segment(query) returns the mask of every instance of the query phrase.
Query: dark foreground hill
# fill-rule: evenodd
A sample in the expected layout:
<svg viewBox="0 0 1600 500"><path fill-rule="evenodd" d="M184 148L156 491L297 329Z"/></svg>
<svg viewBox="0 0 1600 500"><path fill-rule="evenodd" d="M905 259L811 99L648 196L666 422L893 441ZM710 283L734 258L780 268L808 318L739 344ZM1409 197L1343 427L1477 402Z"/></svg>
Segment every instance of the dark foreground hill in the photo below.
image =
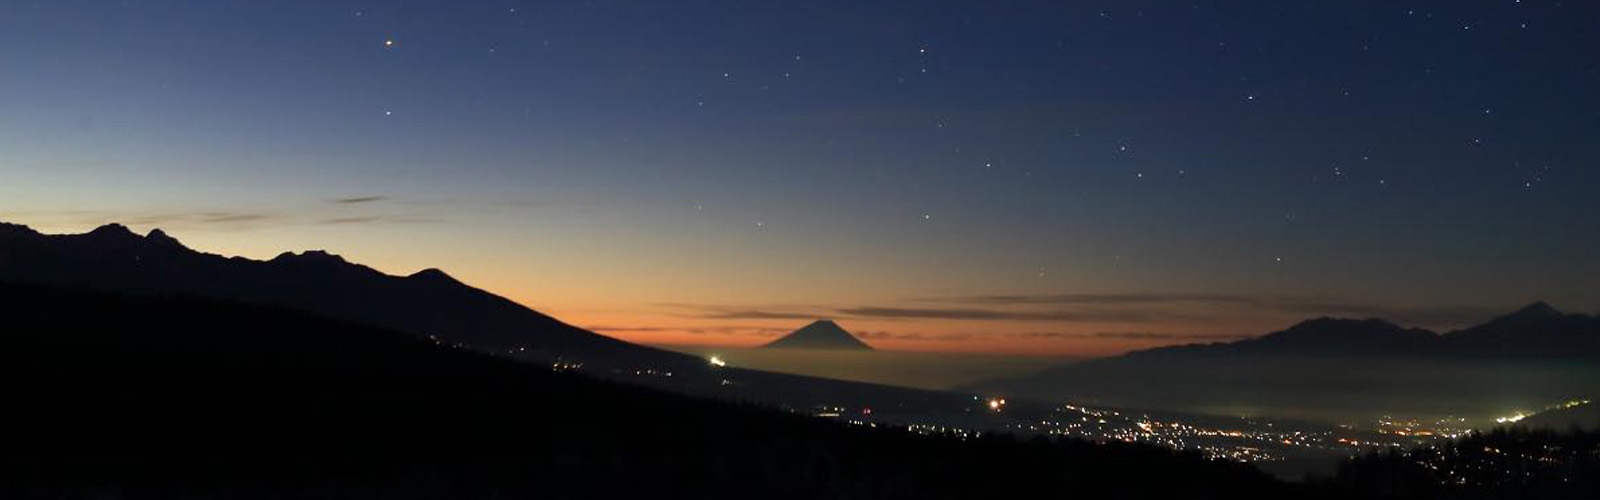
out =
<svg viewBox="0 0 1600 500"><path fill-rule="evenodd" d="M1342 464L1337 475L1322 486L1347 498L1460 499L1600 499L1600 432L1578 429L1561 432L1513 427L1478 433L1456 440L1408 450L1374 450Z"/></svg>
<svg viewBox="0 0 1600 500"><path fill-rule="evenodd" d="M190 249L158 229L141 236L118 224L109 224L83 234L44 235L25 226L0 222L0 281L76 289L98 290L143 297L192 296L293 309L334 319L375 326L517 360L578 365L587 374L698 395L806 409L821 406L875 409L880 418L931 414L964 416L973 403L970 396L755 371L736 368L714 369L703 359L621 341L578 328L499 296L458 281L435 268L404 276L389 275L323 251L285 253L266 261L216 255Z"/></svg>
<svg viewBox="0 0 1600 500"><path fill-rule="evenodd" d="M1563 431L1572 429L1589 430L1600 432L1600 404L1596 404L1591 400L1584 399L1564 402L1515 422L1513 426L1539 430L1550 430Z"/></svg>
<svg viewBox="0 0 1600 500"><path fill-rule="evenodd" d="M107 498L986 498L1053 495L1093 498L1232 498L1295 495L1252 468L1159 449L1080 442L1021 442L1005 437L970 439L915 435L901 430L859 427L752 407L673 395L492 357L389 331L282 309L179 298L131 297L0 284L0 401L0 497Z"/></svg>
<svg viewBox="0 0 1600 500"><path fill-rule="evenodd" d="M182 294L293 308L337 319L373 325L527 359L567 361L632 369L639 366L666 369L704 364L687 356L621 341L578 328L498 296L457 281L442 271L430 268L407 276L392 276L323 251L287 252L267 261L210 254L190 249L159 229L142 236L119 224L109 224L83 234L45 235L20 225L0 223L0 279L12 282L147 295Z"/></svg>

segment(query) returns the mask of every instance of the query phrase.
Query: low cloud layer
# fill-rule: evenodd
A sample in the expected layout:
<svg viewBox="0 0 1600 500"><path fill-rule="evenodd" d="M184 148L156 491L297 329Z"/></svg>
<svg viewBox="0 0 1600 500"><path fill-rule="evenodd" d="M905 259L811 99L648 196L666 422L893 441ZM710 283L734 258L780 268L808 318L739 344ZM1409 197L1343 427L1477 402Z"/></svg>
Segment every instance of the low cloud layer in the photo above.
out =
<svg viewBox="0 0 1600 500"><path fill-rule="evenodd" d="M682 327L630 327L597 325L587 327L592 331L611 334L624 333L686 333L696 335L743 336L774 337L789 333L789 330L780 328L745 326L704 326Z"/></svg>
<svg viewBox="0 0 1600 500"><path fill-rule="evenodd" d="M216 231L238 231L291 226L401 224L426 224L444 222L437 214L418 211L407 203L407 209L400 211L391 204L378 205L378 202L394 201L393 197L373 195L339 198L292 207L268 210L209 210L205 209L149 211L73 210L9 212L0 215L25 219L41 219L49 223L83 226L96 226L108 223L119 223L132 226L168 229L192 229Z"/></svg>
<svg viewBox="0 0 1600 500"><path fill-rule="evenodd" d="M343 204L359 204L376 202L388 199L386 196L358 196L354 197L337 198L333 200L334 203Z"/></svg>
<svg viewBox="0 0 1600 500"><path fill-rule="evenodd" d="M1507 311L1487 307L1448 305L1383 304L1323 297L1278 297L1226 294L1116 293L1105 294L1078 294L991 295L909 300L901 304L854 306L741 306L664 304L677 310L680 316L705 319L806 320L831 318L849 320L934 320L972 322L994 321L1092 325L1118 324L1131 325L1166 325L1247 318L1272 318L1276 321L1291 321L1324 316L1386 319L1404 325L1452 327L1478 323ZM1222 340L1244 338L1236 335L1213 336L1124 331L1113 334L1045 333L1037 335L1083 338L1111 338L1155 340Z"/></svg>
<svg viewBox="0 0 1600 500"><path fill-rule="evenodd" d="M1015 338L1032 339L1106 339L1129 340L1186 341L1232 341L1253 338L1253 335L1219 334L1193 334L1162 332L1022 332L1008 335Z"/></svg>
<svg viewBox="0 0 1600 500"><path fill-rule="evenodd" d="M1043 294L989 295L923 299L919 302L946 304L954 311L965 305L1031 310L1043 307L1066 308L1076 311L1097 311L1106 316L1105 311L1121 311L1128 314L1128 322L1136 322L1141 313L1148 314L1151 319L1201 319L1218 316L1222 312L1278 313L1309 317L1336 316L1385 319L1407 324L1460 325L1484 320L1505 311L1487 307L1451 305L1384 304L1324 297L1288 296L1279 297L1231 294L1113 293L1099 294L1078 293L1074 294ZM1162 317L1161 311L1202 311L1197 313Z"/></svg>

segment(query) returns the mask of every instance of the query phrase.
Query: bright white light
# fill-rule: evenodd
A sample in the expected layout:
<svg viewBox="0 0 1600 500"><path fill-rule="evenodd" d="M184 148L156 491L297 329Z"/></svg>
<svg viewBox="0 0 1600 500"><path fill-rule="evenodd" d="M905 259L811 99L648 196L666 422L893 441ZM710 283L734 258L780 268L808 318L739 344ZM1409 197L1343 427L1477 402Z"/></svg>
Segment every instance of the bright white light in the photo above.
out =
<svg viewBox="0 0 1600 500"><path fill-rule="evenodd" d="M710 356L709 359L710 364L714 366L721 367L726 366L726 362L716 356Z"/></svg>

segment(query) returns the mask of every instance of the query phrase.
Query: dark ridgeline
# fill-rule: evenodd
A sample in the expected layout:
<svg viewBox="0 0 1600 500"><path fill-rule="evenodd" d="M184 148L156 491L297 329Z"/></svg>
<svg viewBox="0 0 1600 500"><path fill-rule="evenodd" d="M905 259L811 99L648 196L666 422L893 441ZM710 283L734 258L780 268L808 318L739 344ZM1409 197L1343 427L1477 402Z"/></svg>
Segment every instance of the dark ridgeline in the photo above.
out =
<svg viewBox="0 0 1600 500"><path fill-rule="evenodd" d="M1500 357L1543 359L1562 359L1600 361L1600 316L1564 313L1542 302L1537 302L1511 314L1500 317L1483 324L1444 335L1441 339L1446 346L1446 352L1454 355L1485 358Z"/></svg>
<svg viewBox="0 0 1600 500"><path fill-rule="evenodd" d="M143 237L121 225L110 224L79 235L43 235L21 225L0 223L0 280L153 295L189 295L289 307L341 319L383 327L494 352L514 351L530 359L552 359L660 366L701 364L692 357L624 342L571 326L498 296L461 283L435 268L404 276L390 276L323 251L284 253L266 262L193 251L158 229Z"/></svg>
<svg viewBox="0 0 1600 500"><path fill-rule="evenodd" d="M1236 342L1166 347L1134 352L1122 357L1128 359L1148 359L1198 357L1221 355L1274 356L1286 355L1315 357L1357 355L1382 358L1527 359L1573 359L1600 360L1600 317L1581 314L1564 314L1541 301L1477 326L1444 334L1416 328L1404 328L1380 319L1356 319L1320 318L1299 323L1286 330Z"/></svg>
<svg viewBox="0 0 1600 500"><path fill-rule="evenodd" d="M346 321L377 326L484 352L528 361L580 363L584 372L694 394L802 408L820 404L875 407L885 415L948 411L959 412L971 403L970 396L729 368L712 369L703 359L621 341L578 328L488 292L468 286L433 268L407 276L391 276L323 251L284 253L268 262L192 251L159 229L143 237L118 224L110 224L81 235L44 235L22 225L0 223L0 281L116 292L140 296L189 296L295 309ZM674 376L636 376L641 371Z"/></svg>
<svg viewBox="0 0 1600 500"><path fill-rule="evenodd" d="M1600 432L1600 403L1596 403L1600 398L1593 398L1569 401L1547 410L1534 413L1510 425L1527 429L1563 431L1573 429L1591 430Z"/></svg>
<svg viewBox="0 0 1600 500"><path fill-rule="evenodd" d="M1563 313L1543 303L1536 303L1477 326L1443 334L1421 329L1401 327L1380 319L1315 318L1261 337L1233 342L1162 347L1055 368L1036 375L977 384L969 389L1047 400L1099 401L1108 404L1139 407L1186 408L1232 404L1242 407L1285 402L1303 406L1322 405L1374 411L1394 409L1386 399L1401 399L1393 403L1448 411L1453 401L1471 401L1485 405L1517 401L1536 407L1574 397L1600 397L1600 377L1584 377L1584 373L1600 375L1600 316ZM1543 375L1548 370L1565 370L1556 375Z"/></svg>
<svg viewBox="0 0 1600 500"><path fill-rule="evenodd" d="M831 320L818 320L763 346L763 348L784 349L845 350L870 351L872 347L854 336Z"/></svg>
<svg viewBox="0 0 1600 500"><path fill-rule="evenodd" d="M189 298L156 298L0 284L0 303L6 304L0 349L0 498L1025 498L1288 498L1304 494L1242 464L1204 460L1199 455L1133 445L920 436L897 429L869 428L607 382L465 350L396 332L286 309Z"/></svg>

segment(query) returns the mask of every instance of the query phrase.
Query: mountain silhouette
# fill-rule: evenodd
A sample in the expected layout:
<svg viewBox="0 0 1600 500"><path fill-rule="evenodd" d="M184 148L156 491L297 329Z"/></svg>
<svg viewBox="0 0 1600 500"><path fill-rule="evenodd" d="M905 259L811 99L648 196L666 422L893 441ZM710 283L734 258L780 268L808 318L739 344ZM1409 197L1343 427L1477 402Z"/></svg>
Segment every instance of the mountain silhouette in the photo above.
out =
<svg viewBox="0 0 1600 500"><path fill-rule="evenodd" d="M1126 407L1140 407L1209 412L1219 408L1272 408L1276 411L1305 411L1292 415L1304 418L1358 418L1360 411L1403 408L1421 412L1463 413L1468 411L1497 412L1511 402L1536 407L1577 394L1600 394L1600 379L1594 369L1600 359L1600 316L1564 313L1540 301L1479 325L1446 333L1402 327L1380 319L1315 318L1282 330L1239 341L1162 347L1061 366L1031 375L972 384L964 390L1050 401L1071 400Z"/></svg>
<svg viewBox="0 0 1600 500"><path fill-rule="evenodd" d="M1480 325L1450 333L1445 338L1453 351L1459 355L1478 357L1507 357L1550 359L1568 359L1573 358L1600 359L1600 317L1580 314L1565 314L1542 302L1538 302Z"/></svg>
<svg viewBox="0 0 1600 500"><path fill-rule="evenodd" d="M504 298L461 283L438 269L427 269L408 276L391 276L322 250L282 253L268 262L196 252L157 228L144 237L119 224L109 224L79 235L44 235L22 225L0 223L0 281L98 290L140 295L185 295L299 309L334 318L386 328L486 351L534 359L662 367L701 365L700 359L612 339L562 322Z"/></svg>
<svg viewBox="0 0 1600 500"><path fill-rule="evenodd" d="M1304 357L1362 355L1373 357L1528 359L1600 359L1600 316L1564 313L1543 302L1537 302L1476 326L1442 334L1423 329L1402 327L1381 319L1347 319L1326 317L1307 320L1281 331L1234 342L1172 346L1131 352L1123 356L1127 358L1233 356L1297 356Z"/></svg>
<svg viewBox="0 0 1600 500"><path fill-rule="evenodd" d="M854 336L831 320L818 320L763 346L763 348L784 349L850 350L872 350L872 347Z"/></svg>
<svg viewBox="0 0 1600 500"><path fill-rule="evenodd" d="M0 223L0 283L99 291L139 297L188 297L291 309L358 324L394 330L440 343L530 362L556 362L581 366L584 374L700 396L803 408L818 404L892 407L905 414L961 411L971 395L913 389L729 367L713 368L702 358L633 344L578 328L491 293L467 285L437 269L427 269L405 276L389 275L323 250L287 252L265 261L193 251L159 229L142 236L119 224L109 224L84 234L46 235L21 225ZM218 324L220 332L233 325Z"/></svg>
<svg viewBox="0 0 1600 500"><path fill-rule="evenodd" d="M1233 342L1171 346L1131 352L1123 356L1130 358L1178 358L1216 356L1349 356L1354 355L1384 357L1425 353L1439 341L1439 335L1431 331L1402 327L1380 319L1350 319L1323 317L1301 322L1287 329L1248 339Z"/></svg>

